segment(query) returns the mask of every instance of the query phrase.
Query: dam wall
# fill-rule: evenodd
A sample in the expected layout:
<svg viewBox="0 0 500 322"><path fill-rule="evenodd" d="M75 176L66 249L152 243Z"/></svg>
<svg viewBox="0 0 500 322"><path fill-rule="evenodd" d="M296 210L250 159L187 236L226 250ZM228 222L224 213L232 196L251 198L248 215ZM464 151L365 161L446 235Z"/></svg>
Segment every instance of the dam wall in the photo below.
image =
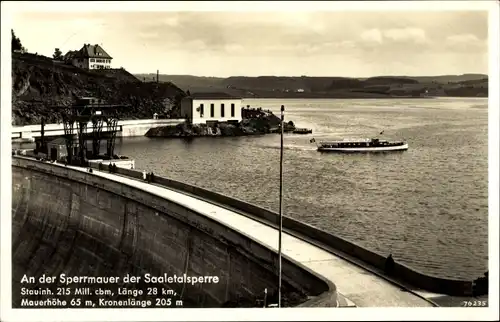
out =
<svg viewBox="0 0 500 322"><path fill-rule="evenodd" d="M389 280L397 282L416 288L431 292L455 296L472 296L473 281L469 281L448 279L424 274L414 269L395 261L390 267L386 267L386 257L365 248L351 241L346 240L317 228L289 217L283 216L283 228L288 233L308 241L326 250L336 252L339 256L348 255L344 258L359 260L364 268L368 269ZM276 227L278 223L278 214L269 210L205 189L170 179L154 175L153 182L186 193L196 196L223 206L271 226ZM139 171L119 168L117 173L141 179L143 174Z"/></svg>
<svg viewBox="0 0 500 322"><path fill-rule="evenodd" d="M171 290L173 299L182 299L183 307L208 307L255 306L255 301L264 299L264 289L268 291L268 303L272 303L277 290L278 280L277 274L278 258L276 253L241 232L235 231L212 219L149 192L92 174L53 164L16 156L12 157L13 189L12 215L13 307L19 307L21 280L24 275L38 277L42 275L55 276L64 273L69 276L126 276L162 275L218 276L218 283L171 283L162 281L144 285L144 278L135 286L119 282L116 286L141 289L145 292L148 287L156 287ZM284 306L306 305L324 296L335 293L335 286L284 255L282 265ZM106 295L111 299L120 298L115 290L112 295ZM36 283L29 288L46 287ZM86 287L80 283L71 287ZM143 176L140 172L134 171L139 176Z"/></svg>
<svg viewBox="0 0 500 322"><path fill-rule="evenodd" d="M144 120L119 120L117 124L118 130L116 137L123 137L144 136L149 129L163 126L176 125L184 122L184 119L148 119ZM15 141L34 141L34 139L41 136L41 125L16 126L12 127L11 132L11 139ZM45 136L60 136L64 135L64 125L62 124L46 124L44 128ZM87 132L90 133L93 131L93 126L90 121L87 125ZM112 130L103 124L101 132L107 132ZM76 124L74 127L76 134Z"/></svg>
<svg viewBox="0 0 500 322"><path fill-rule="evenodd" d="M184 122L184 119L152 119L150 120L127 120L119 121L118 124L121 125L121 132L117 132L117 137L126 137L143 136L152 128L164 126L174 126Z"/></svg>

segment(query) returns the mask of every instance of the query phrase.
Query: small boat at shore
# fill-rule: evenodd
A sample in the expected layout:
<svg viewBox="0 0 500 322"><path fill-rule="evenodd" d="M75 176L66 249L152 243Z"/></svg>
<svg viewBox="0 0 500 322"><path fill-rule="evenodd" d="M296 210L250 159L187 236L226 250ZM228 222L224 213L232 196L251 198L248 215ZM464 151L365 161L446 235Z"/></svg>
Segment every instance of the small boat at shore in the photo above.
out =
<svg viewBox="0 0 500 322"><path fill-rule="evenodd" d="M317 143L317 150L321 152L379 152L402 151L407 150L408 146L407 142L403 141L393 141L383 140L376 138L368 138L364 139L347 139L336 141L323 141ZM310 143L316 142L313 138Z"/></svg>
<svg viewBox="0 0 500 322"><path fill-rule="evenodd" d="M312 133L312 129L302 128L295 128L297 129L293 130L293 134L310 134Z"/></svg>

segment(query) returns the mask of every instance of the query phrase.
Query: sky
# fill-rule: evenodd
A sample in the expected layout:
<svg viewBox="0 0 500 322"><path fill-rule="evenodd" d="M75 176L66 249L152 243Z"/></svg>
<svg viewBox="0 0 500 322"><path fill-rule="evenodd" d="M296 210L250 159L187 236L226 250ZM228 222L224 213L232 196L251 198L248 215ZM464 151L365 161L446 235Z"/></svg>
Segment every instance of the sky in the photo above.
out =
<svg viewBox="0 0 500 322"><path fill-rule="evenodd" d="M206 12L200 11L156 12L103 12L95 11L55 12L30 12L16 13L13 17L13 29L28 51L51 56L57 46L63 53L81 48L84 43L99 44L113 57L112 68L123 67L133 73L156 73L157 68L163 74L227 77L232 76L260 76L264 75L287 76L332 76L365 77L384 75L406 75L417 76L474 73L488 73L488 13L484 11L319 11Z"/></svg>

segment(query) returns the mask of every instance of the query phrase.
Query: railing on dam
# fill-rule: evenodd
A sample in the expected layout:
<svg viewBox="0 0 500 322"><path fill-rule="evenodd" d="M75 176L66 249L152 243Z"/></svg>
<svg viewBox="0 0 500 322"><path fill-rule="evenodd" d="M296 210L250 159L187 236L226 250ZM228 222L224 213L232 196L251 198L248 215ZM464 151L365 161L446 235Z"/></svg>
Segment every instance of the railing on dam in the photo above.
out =
<svg viewBox="0 0 500 322"><path fill-rule="evenodd" d="M333 235L320 229L291 218L283 216L283 228L289 233L301 237L314 240L320 248L337 250L360 260L379 271L383 271L386 277L402 282L427 291L455 296L472 296L473 281L469 281L449 279L425 274L398 262L394 262L388 271L387 258L352 242ZM170 188L230 207L240 212L244 215L249 215L273 227L277 227L278 214L271 211L231 197L202 188L155 175L151 182ZM116 168L116 173L142 180L144 174L139 171L120 168Z"/></svg>

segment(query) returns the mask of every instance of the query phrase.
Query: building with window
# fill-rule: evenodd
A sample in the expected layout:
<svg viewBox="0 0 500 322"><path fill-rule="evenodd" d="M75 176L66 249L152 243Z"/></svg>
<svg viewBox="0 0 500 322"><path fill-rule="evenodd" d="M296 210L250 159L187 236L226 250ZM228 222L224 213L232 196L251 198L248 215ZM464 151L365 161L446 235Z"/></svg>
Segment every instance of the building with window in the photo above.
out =
<svg viewBox="0 0 500 322"><path fill-rule="evenodd" d="M240 122L242 119L241 113L242 105L242 99L237 97L232 96L226 93L194 93L189 96L182 99L181 104L181 117L189 119L195 124L217 122Z"/></svg>
<svg viewBox="0 0 500 322"><path fill-rule="evenodd" d="M80 50L74 51L70 51L64 56L64 60L68 63L80 68L87 69L111 69L111 62L113 58L100 46L96 44L95 45L85 44Z"/></svg>
<svg viewBox="0 0 500 322"><path fill-rule="evenodd" d="M68 153L68 151L66 143L66 139L63 137L59 137L47 143L47 147L48 157L51 160L64 162L68 160L66 160ZM72 152L74 156L78 155L79 144L76 135L73 139L73 147Z"/></svg>

